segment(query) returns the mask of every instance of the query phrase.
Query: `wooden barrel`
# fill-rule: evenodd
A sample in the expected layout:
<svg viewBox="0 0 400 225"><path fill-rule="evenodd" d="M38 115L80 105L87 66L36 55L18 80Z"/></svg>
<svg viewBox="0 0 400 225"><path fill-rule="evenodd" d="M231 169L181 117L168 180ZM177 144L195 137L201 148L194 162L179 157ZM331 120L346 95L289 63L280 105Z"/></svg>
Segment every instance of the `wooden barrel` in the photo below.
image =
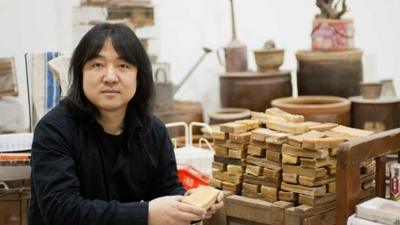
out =
<svg viewBox="0 0 400 225"><path fill-rule="evenodd" d="M362 63L362 51L354 49L356 50L329 52L307 51L300 51L295 54L298 62L297 78L298 90L299 95L325 95L345 97L346 98L360 94L360 90L359 83L363 80Z"/></svg>
<svg viewBox="0 0 400 225"><path fill-rule="evenodd" d="M340 124L350 126L350 101L344 98L333 96L301 96L297 97L290 97L277 99L272 101L272 106L277 107L287 112L295 114L299 114L304 115L306 121L327 122L331 122Z"/></svg>
<svg viewBox="0 0 400 225"><path fill-rule="evenodd" d="M227 73L220 75L220 98L222 107L227 108L233 107L250 109L250 110L263 112L265 109L270 107L270 102L274 99L282 97L292 96L292 89L290 73L289 71L270 71L266 72L245 72Z"/></svg>
<svg viewBox="0 0 400 225"><path fill-rule="evenodd" d="M182 101L174 101L172 105L168 105L168 107L163 108L168 110L161 110L163 107L158 107L159 110L153 112L159 118L165 123L180 122L184 122L188 123L196 121L197 122L204 122L203 115L203 108L200 102ZM169 133L171 137L184 136L184 128L170 128ZM200 134L200 128L196 128L192 133Z"/></svg>
<svg viewBox="0 0 400 225"><path fill-rule="evenodd" d="M223 108L217 111L209 112L208 117L209 115L209 124L220 124L233 121L244 119L248 119L252 116L250 110L241 108Z"/></svg>
<svg viewBox="0 0 400 225"><path fill-rule="evenodd" d="M370 130L377 132L388 130L400 127L400 98L392 97L393 98L370 99L365 99L360 96L350 97L352 112L352 127Z"/></svg>

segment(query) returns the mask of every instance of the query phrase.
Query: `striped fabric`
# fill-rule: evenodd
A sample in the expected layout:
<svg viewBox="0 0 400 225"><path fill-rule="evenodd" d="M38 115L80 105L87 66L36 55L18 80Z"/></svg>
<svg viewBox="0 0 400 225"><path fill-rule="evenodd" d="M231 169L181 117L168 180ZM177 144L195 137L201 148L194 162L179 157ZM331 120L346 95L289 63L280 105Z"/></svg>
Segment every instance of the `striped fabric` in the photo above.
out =
<svg viewBox="0 0 400 225"><path fill-rule="evenodd" d="M30 92L32 116L31 120L32 130L37 122L51 109L59 103L60 99L60 83L56 76L54 76L51 70L48 66L48 62L54 58L58 57L62 53L56 52L48 52L44 53L28 53L26 57L27 63L27 74L29 78L30 84Z"/></svg>

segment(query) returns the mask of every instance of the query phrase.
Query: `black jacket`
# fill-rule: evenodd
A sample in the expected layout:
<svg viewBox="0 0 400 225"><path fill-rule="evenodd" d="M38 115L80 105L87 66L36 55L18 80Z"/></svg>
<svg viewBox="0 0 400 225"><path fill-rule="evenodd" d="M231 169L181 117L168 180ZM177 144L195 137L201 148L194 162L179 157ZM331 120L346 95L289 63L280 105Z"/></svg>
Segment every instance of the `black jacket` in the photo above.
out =
<svg viewBox="0 0 400 225"><path fill-rule="evenodd" d="M79 119L71 116L63 104L59 104L40 121L35 129L32 147L32 171L31 178L32 196L31 200L29 224L34 225L73 225L122 225L147 224L148 214L148 201L161 196L179 194L183 194L185 191L178 181L175 157L168 133L163 123L152 115L151 119L151 130L144 136L143 125L138 117L134 116L128 126L132 129L128 136L126 147L122 148L110 173L105 172L102 156L100 152L101 146L98 135L102 128L95 120Z"/></svg>

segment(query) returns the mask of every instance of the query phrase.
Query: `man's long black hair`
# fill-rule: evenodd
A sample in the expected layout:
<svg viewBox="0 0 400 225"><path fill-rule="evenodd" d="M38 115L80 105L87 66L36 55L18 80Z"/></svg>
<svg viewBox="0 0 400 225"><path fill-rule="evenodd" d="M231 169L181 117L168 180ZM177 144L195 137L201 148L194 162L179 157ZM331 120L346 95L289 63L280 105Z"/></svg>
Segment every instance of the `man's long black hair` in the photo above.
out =
<svg viewBox="0 0 400 225"><path fill-rule="evenodd" d="M106 23L97 25L87 32L76 47L73 53L69 69L70 81L70 87L68 93L63 102L73 115L88 118L96 118L99 114L99 110L88 100L83 91L83 67L88 61L98 56L106 41L110 40L114 48L119 56L126 61L136 66L138 70L137 75L137 83L136 92L134 96L128 104L124 122L127 126L127 121L130 121L132 116L137 116L148 131L150 127L150 119L149 117L154 94L154 85L151 64L147 55L141 43L133 31L125 25L121 24L113 24Z"/></svg>

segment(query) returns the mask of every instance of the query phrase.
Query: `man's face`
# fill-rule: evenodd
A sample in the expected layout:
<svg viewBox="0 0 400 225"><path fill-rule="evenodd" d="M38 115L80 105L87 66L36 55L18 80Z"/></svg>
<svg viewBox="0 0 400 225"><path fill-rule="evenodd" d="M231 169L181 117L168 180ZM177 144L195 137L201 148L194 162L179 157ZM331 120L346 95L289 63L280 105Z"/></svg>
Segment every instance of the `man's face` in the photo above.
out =
<svg viewBox="0 0 400 225"><path fill-rule="evenodd" d="M113 47L111 41L107 40L97 57L87 62L83 68L83 90L86 97L101 113L106 112L121 112L126 110L128 103L133 97L135 95L137 84L137 67L121 59Z"/></svg>

